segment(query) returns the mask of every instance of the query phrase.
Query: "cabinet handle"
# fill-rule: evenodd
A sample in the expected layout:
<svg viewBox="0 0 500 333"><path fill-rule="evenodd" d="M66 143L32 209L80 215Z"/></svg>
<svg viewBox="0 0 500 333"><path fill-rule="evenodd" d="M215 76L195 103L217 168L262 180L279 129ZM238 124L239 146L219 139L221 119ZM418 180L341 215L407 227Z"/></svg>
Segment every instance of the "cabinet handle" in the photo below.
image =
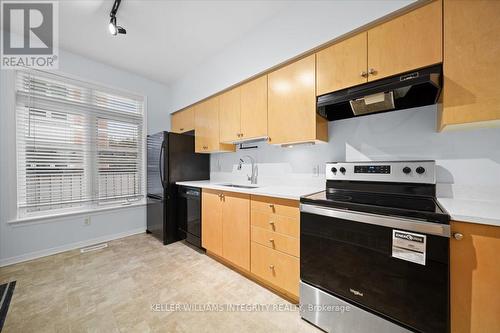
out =
<svg viewBox="0 0 500 333"><path fill-rule="evenodd" d="M360 76L365 78L368 77L368 73L366 71L362 71L360 74Z"/></svg>
<svg viewBox="0 0 500 333"><path fill-rule="evenodd" d="M376 75L377 71L373 68L369 68L368 73L368 74L372 75Z"/></svg>
<svg viewBox="0 0 500 333"><path fill-rule="evenodd" d="M274 243L275 245L274 240L275 239L269 239L269 241L272 245L274 248Z"/></svg>
<svg viewBox="0 0 500 333"><path fill-rule="evenodd" d="M463 234L461 233L453 233L453 235L454 239L458 240L462 240L463 238Z"/></svg>
<svg viewBox="0 0 500 333"><path fill-rule="evenodd" d="M185 128L180 128L180 131L183 131L184 129Z"/></svg>
<svg viewBox="0 0 500 333"><path fill-rule="evenodd" d="M274 265L269 265L269 269L274 270Z"/></svg>

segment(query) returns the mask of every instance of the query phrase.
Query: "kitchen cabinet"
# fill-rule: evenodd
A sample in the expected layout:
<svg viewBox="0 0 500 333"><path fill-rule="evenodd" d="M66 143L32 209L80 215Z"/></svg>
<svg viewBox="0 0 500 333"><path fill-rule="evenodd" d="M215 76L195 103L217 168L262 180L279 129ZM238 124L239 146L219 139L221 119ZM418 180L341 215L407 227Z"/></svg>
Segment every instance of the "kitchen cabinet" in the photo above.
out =
<svg viewBox="0 0 500 333"><path fill-rule="evenodd" d="M222 205L221 192L203 189L202 192L202 247L211 252L222 257Z"/></svg>
<svg viewBox="0 0 500 333"><path fill-rule="evenodd" d="M234 145L226 144L221 144L219 138L219 113L220 103L219 96L216 96L200 103L195 106L195 151L199 153L224 152L236 151Z"/></svg>
<svg viewBox="0 0 500 333"><path fill-rule="evenodd" d="M438 117L438 131L448 128L493 125L499 125L500 115L500 75L498 69L500 65L500 2L483 0L475 1L444 0L444 63L443 105Z"/></svg>
<svg viewBox="0 0 500 333"><path fill-rule="evenodd" d="M262 76L226 92L221 95L220 117L221 121L220 130L220 142L234 142L267 137L267 76Z"/></svg>
<svg viewBox="0 0 500 333"><path fill-rule="evenodd" d="M500 291L500 267L497 262L497 258L500 251L500 227L460 222L451 222L452 236L450 249L451 317L451 333L463 333L500 332Z"/></svg>
<svg viewBox="0 0 500 333"><path fill-rule="evenodd" d="M237 87L220 95L220 107L219 116L221 120L220 125L220 142L228 142L239 141L241 133L241 128L240 124L241 120L240 113L241 115L241 91L240 87Z"/></svg>
<svg viewBox="0 0 500 333"><path fill-rule="evenodd" d="M316 67L317 96L401 73L424 67L442 62L442 1L435 1L394 19L388 21L359 34L336 43L320 51L316 55L317 69Z"/></svg>
<svg viewBox="0 0 500 333"><path fill-rule="evenodd" d="M177 133L183 133L188 132L194 130L195 122L194 107L190 107L183 110L176 112L171 115L171 131Z"/></svg>
<svg viewBox="0 0 500 333"><path fill-rule="evenodd" d="M274 286L284 290L291 295L298 297L299 293L300 268L299 258L270 249L255 242L252 242L251 251L252 255L251 266L252 273Z"/></svg>
<svg viewBox="0 0 500 333"><path fill-rule="evenodd" d="M328 141L328 125L326 120L318 116L316 112L316 82L315 78L316 68L315 54L309 56L299 60L268 74L268 128L269 142L272 144L285 144L302 143L322 141Z"/></svg>
<svg viewBox="0 0 500 333"><path fill-rule="evenodd" d="M230 192L202 189L202 246L208 251L228 261L238 267L248 271L250 270L250 199L249 195Z"/></svg>
<svg viewBox="0 0 500 333"><path fill-rule="evenodd" d="M300 221L299 201L293 200L281 199L262 196L251 196L251 272L259 278L277 290L281 290L292 298L298 299L300 263L299 265L300 249L299 243Z"/></svg>
<svg viewBox="0 0 500 333"><path fill-rule="evenodd" d="M442 1L438 0L398 17L388 21L368 30L367 35L368 47L368 82L442 62Z"/></svg>
<svg viewBox="0 0 500 333"><path fill-rule="evenodd" d="M360 84L366 83L368 75L367 72L367 33L363 32L333 45L325 49L318 52L316 56L317 70L316 76L317 84L317 96L321 95Z"/></svg>
<svg viewBox="0 0 500 333"><path fill-rule="evenodd" d="M223 228L222 233L222 257L239 267L249 271L250 267L250 199L249 195L229 192L224 192L222 198L223 205L222 214L222 224Z"/></svg>

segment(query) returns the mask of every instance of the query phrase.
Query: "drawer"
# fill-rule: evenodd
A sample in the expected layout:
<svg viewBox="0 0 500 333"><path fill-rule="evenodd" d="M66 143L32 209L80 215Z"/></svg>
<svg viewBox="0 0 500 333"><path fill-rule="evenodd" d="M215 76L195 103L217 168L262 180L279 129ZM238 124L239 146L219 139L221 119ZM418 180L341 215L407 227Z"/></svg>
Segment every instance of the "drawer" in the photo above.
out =
<svg viewBox="0 0 500 333"><path fill-rule="evenodd" d="M259 227L269 231L271 231L297 238L299 238L300 223L298 218L292 218L264 212L260 211L252 210L251 213L251 225Z"/></svg>
<svg viewBox="0 0 500 333"><path fill-rule="evenodd" d="M254 196L254 194L251 198L251 209L254 210L266 213L273 214L295 218L299 219L300 215L299 206L299 201L297 200L282 199L260 196Z"/></svg>
<svg viewBox="0 0 500 333"><path fill-rule="evenodd" d="M262 279L267 281L271 284L288 292L298 297L299 293L299 259L295 257L279 252L254 242L251 242L251 272Z"/></svg>
<svg viewBox="0 0 500 333"><path fill-rule="evenodd" d="M282 234L267 230L256 226L251 226L251 240L255 242L278 251L286 253L294 256L299 257L300 253L299 248L299 239Z"/></svg>

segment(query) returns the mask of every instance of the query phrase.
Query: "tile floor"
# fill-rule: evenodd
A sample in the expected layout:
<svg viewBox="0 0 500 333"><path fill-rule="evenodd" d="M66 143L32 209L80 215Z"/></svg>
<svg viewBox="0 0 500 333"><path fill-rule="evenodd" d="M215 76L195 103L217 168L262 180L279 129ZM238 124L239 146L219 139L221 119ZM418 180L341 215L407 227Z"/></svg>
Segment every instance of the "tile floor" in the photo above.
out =
<svg viewBox="0 0 500 333"><path fill-rule="evenodd" d="M75 250L27 262L0 268L0 283L17 279L17 283L3 332L186 332L320 332L316 328L300 319L298 312L286 301L264 288L181 242L165 246L148 235L142 234L109 242L109 248L83 254ZM152 311L153 304L159 304L164 309L171 304L223 304L278 304L289 311L260 311L256 312L238 311L188 311Z"/></svg>

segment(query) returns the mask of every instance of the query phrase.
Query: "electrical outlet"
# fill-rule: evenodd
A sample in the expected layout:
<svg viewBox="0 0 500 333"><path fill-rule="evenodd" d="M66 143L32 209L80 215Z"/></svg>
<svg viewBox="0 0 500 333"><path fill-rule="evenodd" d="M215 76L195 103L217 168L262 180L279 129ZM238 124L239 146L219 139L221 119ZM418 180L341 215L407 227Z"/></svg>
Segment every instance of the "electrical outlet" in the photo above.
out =
<svg viewBox="0 0 500 333"><path fill-rule="evenodd" d="M86 217L84 219L84 225L88 226L91 225L91 220L90 216Z"/></svg>

